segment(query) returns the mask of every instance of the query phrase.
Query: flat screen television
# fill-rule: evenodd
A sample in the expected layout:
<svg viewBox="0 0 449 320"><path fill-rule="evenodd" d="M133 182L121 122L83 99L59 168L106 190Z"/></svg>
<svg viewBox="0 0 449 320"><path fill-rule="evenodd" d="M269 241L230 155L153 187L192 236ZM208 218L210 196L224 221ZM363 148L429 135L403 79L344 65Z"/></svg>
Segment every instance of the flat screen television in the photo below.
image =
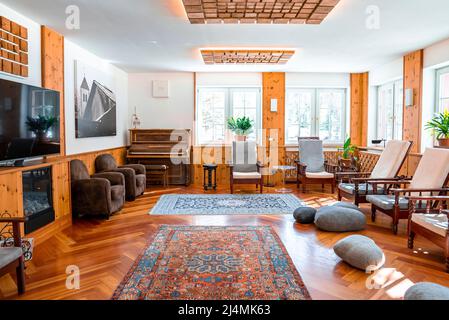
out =
<svg viewBox="0 0 449 320"><path fill-rule="evenodd" d="M21 165L24 159L40 157L60 153L60 96L59 92L6 80L0 78L0 164L4 166L12 164Z"/></svg>

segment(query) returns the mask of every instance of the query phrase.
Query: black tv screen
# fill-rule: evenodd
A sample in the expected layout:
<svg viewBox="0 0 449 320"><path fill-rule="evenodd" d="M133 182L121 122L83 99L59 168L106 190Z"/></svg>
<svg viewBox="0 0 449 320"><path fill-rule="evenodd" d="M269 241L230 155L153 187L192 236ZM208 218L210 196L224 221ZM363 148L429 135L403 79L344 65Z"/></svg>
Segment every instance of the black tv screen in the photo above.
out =
<svg viewBox="0 0 449 320"><path fill-rule="evenodd" d="M0 79L0 162L4 162L8 160L14 160L39 157L46 155L56 154L60 153L60 97L59 92L42 88L27 85L6 80Z"/></svg>

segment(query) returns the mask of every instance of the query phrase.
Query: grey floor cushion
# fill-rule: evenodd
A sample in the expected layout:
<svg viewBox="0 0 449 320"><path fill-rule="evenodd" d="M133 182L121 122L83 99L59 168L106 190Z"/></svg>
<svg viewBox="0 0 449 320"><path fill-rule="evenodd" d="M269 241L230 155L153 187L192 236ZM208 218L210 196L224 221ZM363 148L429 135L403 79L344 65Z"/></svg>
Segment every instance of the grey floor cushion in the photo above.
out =
<svg viewBox="0 0 449 320"><path fill-rule="evenodd" d="M449 288L437 284L425 282L423 282L414 285L407 290L404 297L405 300L449 300Z"/></svg>
<svg viewBox="0 0 449 320"><path fill-rule="evenodd" d="M327 206L319 209L315 217L315 225L320 229L325 231L334 232L344 232L359 231L364 229L366 225L366 219L365 215L358 210L353 209L340 206Z"/></svg>
<svg viewBox="0 0 449 320"><path fill-rule="evenodd" d="M354 204L349 202L338 202L334 204L333 205L333 206L342 207L353 209L360 211L360 208Z"/></svg>
<svg viewBox="0 0 449 320"><path fill-rule="evenodd" d="M298 223L305 224L310 224L314 223L315 217L317 211L315 208L309 207L301 207L295 210L293 215L295 219Z"/></svg>
<svg viewBox="0 0 449 320"><path fill-rule="evenodd" d="M350 265L354 267L362 270L371 272L377 270L382 267L385 261L385 257L383 251L377 246L373 240L367 237L359 235L353 235L340 240L334 247L334 251L337 256Z"/></svg>

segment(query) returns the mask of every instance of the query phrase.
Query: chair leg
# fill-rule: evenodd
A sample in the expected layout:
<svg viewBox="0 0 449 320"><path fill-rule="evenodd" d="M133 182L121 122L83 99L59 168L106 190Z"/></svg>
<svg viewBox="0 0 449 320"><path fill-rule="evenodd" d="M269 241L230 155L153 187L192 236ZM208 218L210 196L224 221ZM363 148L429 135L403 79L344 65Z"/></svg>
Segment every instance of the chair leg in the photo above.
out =
<svg viewBox="0 0 449 320"><path fill-rule="evenodd" d="M338 201L341 201L342 199L342 197L340 189L338 187L338 196L337 197Z"/></svg>
<svg viewBox="0 0 449 320"><path fill-rule="evenodd" d="M371 218L372 222L375 222L376 220L376 213L377 211L375 207L374 206L373 204L371 207Z"/></svg>
<svg viewBox="0 0 449 320"><path fill-rule="evenodd" d="M447 235L446 237L446 245L445 252L446 268L446 272L449 273L449 238Z"/></svg>
<svg viewBox="0 0 449 320"><path fill-rule="evenodd" d="M331 184L331 193L334 194L335 192L335 184L333 181Z"/></svg>
<svg viewBox="0 0 449 320"><path fill-rule="evenodd" d="M414 245L415 233L412 231L409 232L408 241L408 247L409 249L413 249L414 247Z"/></svg>
<svg viewBox="0 0 449 320"><path fill-rule="evenodd" d="M263 191L263 182L261 182L260 185L260 192L262 195Z"/></svg>
<svg viewBox="0 0 449 320"><path fill-rule="evenodd" d="M231 181L230 188L230 193L233 194L234 193L234 189L233 184Z"/></svg>
<svg viewBox="0 0 449 320"><path fill-rule="evenodd" d="M24 259L22 256L19 260L19 265L16 269L17 283L18 291L19 295L25 293L25 278L24 263Z"/></svg>
<svg viewBox="0 0 449 320"><path fill-rule="evenodd" d="M398 221L395 221L394 219L392 226L392 231L396 236L398 233Z"/></svg>

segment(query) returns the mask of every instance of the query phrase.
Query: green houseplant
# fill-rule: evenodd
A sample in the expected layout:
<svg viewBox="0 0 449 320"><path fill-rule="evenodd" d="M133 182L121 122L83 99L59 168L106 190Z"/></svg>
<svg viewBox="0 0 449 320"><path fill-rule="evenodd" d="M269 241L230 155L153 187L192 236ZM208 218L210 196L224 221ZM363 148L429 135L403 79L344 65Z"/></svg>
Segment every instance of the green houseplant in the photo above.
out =
<svg viewBox="0 0 449 320"><path fill-rule="evenodd" d="M352 169L357 168L357 158L354 156L356 152L356 146L352 145L350 136L345 140L342 150L341 148L342 153L338 160L339 161L339 165L342 169L342 171L346 171L348 169Z"/></svg>
<svg viewBox="0 0 449 320"><path fill-rule="evenodd" d="M40 114L37 118L27 117L26 126L27 124L28 130L29 130L33 132L35 134L38 141L43 141L47 140L47 134L49 129L56 123L57 119L53 117L48 117L41 115Z"/></svg>
<svg viewBox="0 0 449 320"><path fill-rule="evenodd" d="M238 141L246 141L246 137L253 131L253 121L248 118L249 117L236 118L236 119L232 117L227 120L227 127L235 134L237 142Z"/></svg>
<svg viewBox="0 0 449 320"><path fill-rule="evenodd" d="M449 111L445 110L444 112L438 114L431 120L426 124L426 129L431 130L435 136L438 141L440 146L445 147L449 147Z"/></svg>

